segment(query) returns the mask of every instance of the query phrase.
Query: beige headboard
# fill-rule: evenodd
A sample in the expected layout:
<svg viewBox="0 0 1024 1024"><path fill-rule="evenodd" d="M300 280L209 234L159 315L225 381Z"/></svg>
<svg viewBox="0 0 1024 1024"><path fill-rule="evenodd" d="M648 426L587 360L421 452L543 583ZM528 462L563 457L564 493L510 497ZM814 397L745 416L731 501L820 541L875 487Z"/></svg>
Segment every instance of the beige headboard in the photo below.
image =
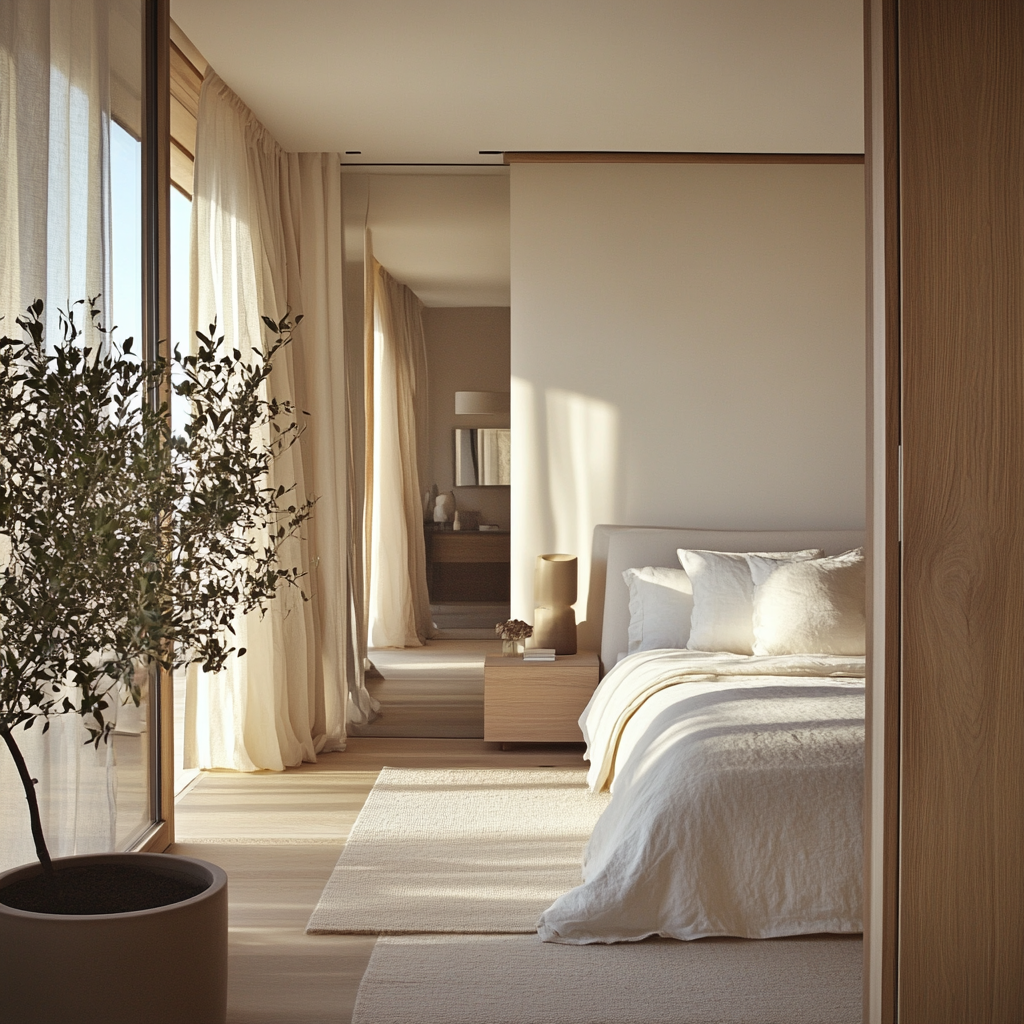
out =
<svg viewBox="0 0 1024 1024"><path fill-rule="evenodd" d="M588 623L601 623L600 648L603 672L613 666L619 654L626 651L629 624L628 589L622 577L623 570L633 567L656 566L679 567L676 548L733 551L797 550L811 547L822 548L826 554L834 554L865 544L865 531L855 530L734 531L600 525L595 528L587 616Z"/></svg>

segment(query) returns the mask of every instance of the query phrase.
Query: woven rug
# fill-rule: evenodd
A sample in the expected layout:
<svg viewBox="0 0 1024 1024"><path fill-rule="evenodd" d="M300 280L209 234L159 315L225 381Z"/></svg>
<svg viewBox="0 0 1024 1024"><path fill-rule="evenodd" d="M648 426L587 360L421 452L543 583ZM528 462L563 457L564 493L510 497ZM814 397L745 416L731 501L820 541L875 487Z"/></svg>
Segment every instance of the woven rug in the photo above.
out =
<svg viewBox="0 0 1024 1024"><path fill-rule="evenodd" d="M379 938L360 987L352 1019L353 1024L673 1024L861 1024L861 977L862 943L859 937L820 936L767 940L714 939L691 942L656 940L628 944L574 946L543 943L534 936L418 936Z"/></svg>
<svg viewBox="0 0 1024 1024"><path fill-rule="evenodd" d="M374 785L307 927L309 933L533 933L539 914L563 893L580 884L582 851L609 797L587 792L584 769L479 769L415 770L384 768Z"/></svg>

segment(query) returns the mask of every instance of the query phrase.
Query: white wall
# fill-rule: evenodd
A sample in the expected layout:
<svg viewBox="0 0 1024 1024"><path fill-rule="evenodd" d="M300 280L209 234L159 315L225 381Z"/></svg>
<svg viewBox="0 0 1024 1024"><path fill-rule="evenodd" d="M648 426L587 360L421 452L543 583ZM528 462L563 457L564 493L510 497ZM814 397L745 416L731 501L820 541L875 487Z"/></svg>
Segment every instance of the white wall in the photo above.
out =
<svg viewBox="0 0 1024 1024"><path fill-rule="evenodd" d="M509 391L510 343L509 309L505 307L428 308L422 313L426 340L429 400L429 439L430 463L421 474L443 491L453 490L454 480L454 428L459 427L505 427L509 425L507 416L455 416L455 391L488 391L505 392ZM510 523L509 486L497 487L455 487L457 508L480 511L485 521L508 529Z"/></svg>
<svg viewBox="0 0 1024 1024"><path fill-rule="evenodd" d="M592 529L598 523L761 529L863 527L865 519L865 319L863 167L859 165L518 165L511 175L511 340L513 456L512 511L512 614L532 620L532 569L537 553L559 551L580 557L578 617L586 607ZM595 646L591 629L582 628L581 646Z"/></svg>

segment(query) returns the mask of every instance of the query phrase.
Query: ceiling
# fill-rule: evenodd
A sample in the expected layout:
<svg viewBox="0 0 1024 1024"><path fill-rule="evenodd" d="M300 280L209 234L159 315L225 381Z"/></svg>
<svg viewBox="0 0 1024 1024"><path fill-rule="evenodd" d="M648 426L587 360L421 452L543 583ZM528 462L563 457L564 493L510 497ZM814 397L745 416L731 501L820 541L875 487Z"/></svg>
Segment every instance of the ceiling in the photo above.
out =
<svg viewBox="0 0 1024 1024"><path fill-rule="evenodd" d="M863 148L862 0L171 0L171 15L225 81L245 100L285 149L295 151L361 150L356 161L480 162L479 150L583 150L754 152L861 152Z"/></svg>
<svg viewBox="0 0 1024 1024"><path fill-rule="evenodd" d="M374 256L396 279L408 285L427 306L510 306L509 175L500 172L488 174L428 175L367 174L368 194L366 221L371 230Z"/></svg>
<svg viewBox="0 0 1024 1024"><path fill-rule="evenodd" d="M381 172L393 182L391 164L464 165L445 187L436 168L423 168L433 183L389 185L374 177L369 215L378 259L431 305L487 305L508 303L508 179L485 176L477 188L466 175L503 160L478 151L863 152L863 52L861 0L170 0L171 16L218 73L251 108L287 151L360 151L342 156L348 173Z"/></svg>

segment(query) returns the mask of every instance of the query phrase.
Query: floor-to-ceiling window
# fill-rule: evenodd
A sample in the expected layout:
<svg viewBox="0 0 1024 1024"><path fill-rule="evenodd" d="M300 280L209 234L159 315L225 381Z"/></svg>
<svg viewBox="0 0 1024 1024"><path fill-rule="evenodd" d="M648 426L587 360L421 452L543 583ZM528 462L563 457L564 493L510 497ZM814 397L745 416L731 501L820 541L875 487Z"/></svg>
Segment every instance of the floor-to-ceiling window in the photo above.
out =
<svg viewBox="0 0 1024 1024"><path fill-rule="evenodd" d="M185 354L189 351L189 328L190 306L189 274L191 201L182 191L172 186L170 198L171 317L171 348ZM174 762L175 792L179 793L199 772L195 769L183 769L185 697L186 673L182 668L174 673ZM176 433L182 430L190 415L189 401L172 394L171 405L172 428Z"/></svg>
<svg viewBox="0 0 1024 1024"><path fill-rule="evenodd" d="M110 124L110 202L111 322L115 326L114 339L121 342L128 338L137 339L134 348L141 359L142 314L142 162L141 141L131 129L112 120ZM130 700L117 709L116 727L111 741L113 766L115 813L115 840L117 849L129 849L147 830L151 822L150 777L149 681L140 673L142 699L138 707Z"/></svg>
<svg viewBox="0 0 1024 1024"><path fill-rule="evenodd" d="M116 327L115 340L135 337L140 352L143 327L143 115L145 90L143 37L147 0L6 0L0 7L0 196L0 312L4 334L15 330L14 318L37 298L45 302L48 337L55 340L59 326L57 311L84 299L96 299L104 327ZM46 839L53 856L132 848L152 829L154 807L151 727L155 720L145 685L141 705L120 704L108 714L117 721L109 742L93 746L77 714L58 715L47 729L18 730L17 738L37 785ZM35 859L24 798L6 751L0 762L0 869ZM97 344L96 337L85 335L86 344Z"/></svg>

